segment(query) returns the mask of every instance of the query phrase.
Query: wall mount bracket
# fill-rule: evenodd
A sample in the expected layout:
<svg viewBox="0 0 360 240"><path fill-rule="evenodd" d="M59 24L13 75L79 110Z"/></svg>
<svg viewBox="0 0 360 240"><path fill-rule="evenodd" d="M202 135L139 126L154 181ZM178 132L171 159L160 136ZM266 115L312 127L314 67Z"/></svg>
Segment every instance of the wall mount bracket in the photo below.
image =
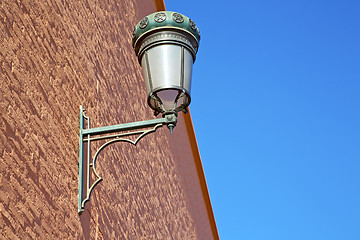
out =
<svg viewBox="0 0 360 240"><path fill-rule="evenodd" d="M107 126L103 127L91 128L90 117L86 117L86 111L84 107L80 105L79 128L79 177L78 200L78 213L82 214L85 209L85 205L90 199L91 194L93 190L103 179L96 173L96 161L99 154L104 148L115 142L127 142L135 145L145 136L155 131L160 127L166 125L172 131L177 122L176 114L172 113L166 115L161 118L150 120ZM100 146L92 158L91 157L91 142L100 140L109 140ZM97 179L91 183L91 168ZM134 141L123 137L133 136L138 136ZM85 121L87 121L87 128L85 128ZM85 157L85 147L86 149L86 160Z"/></svg>

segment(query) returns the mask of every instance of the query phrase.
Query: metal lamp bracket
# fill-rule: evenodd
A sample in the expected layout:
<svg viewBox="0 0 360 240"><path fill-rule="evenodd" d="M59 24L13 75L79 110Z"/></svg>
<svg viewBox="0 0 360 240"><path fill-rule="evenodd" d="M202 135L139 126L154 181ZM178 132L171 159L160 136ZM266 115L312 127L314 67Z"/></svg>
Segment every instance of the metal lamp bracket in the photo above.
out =
<svg viewBox="0 0 360 240"><path fill-rule="evenodd" d="M91 193L97 184L101 182L102 178L96 173L96 161L99 154L104 148L115 142L127 142L135 145L146 135L156 131L160 127L167 125L171 130L176 125L177 119L175 114L166 115L162 118L150 120L115 125L95 128L91 128L90 123L90 118L86 116L85 109L80 105L80 112L79 123L80 127L79 136L79 172L78 207L78 213L81 214L85 209L86 202L90 200ZM100 140L109 140L100 146L92 158L91 157L91 142ZM97 179L91 183L91 168ZM130 140L124 137L130 136L134 136L134 135L138 137L134 140ZM85 121L87 121L87 128L85 128ZM85 158L85 150L86 152L86 161ZM86 150L85 147L85 142L86 144Z"/></svg>

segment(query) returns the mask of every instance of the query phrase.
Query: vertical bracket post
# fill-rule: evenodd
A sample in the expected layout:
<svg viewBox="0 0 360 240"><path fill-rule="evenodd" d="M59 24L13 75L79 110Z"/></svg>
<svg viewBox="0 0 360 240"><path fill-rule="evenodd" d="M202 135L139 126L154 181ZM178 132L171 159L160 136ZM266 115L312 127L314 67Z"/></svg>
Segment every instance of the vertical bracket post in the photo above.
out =
<svg viewBox="0 0 360 240"><path fill-rule="evenodd" d="M82 205L83 197L84 173L84 143L83 138L84 120L84 115L83 117L84 111L83 106L80 106L79 128L79 178L78 197L78 213L82 212L83 211L81 207Z"/></svg>

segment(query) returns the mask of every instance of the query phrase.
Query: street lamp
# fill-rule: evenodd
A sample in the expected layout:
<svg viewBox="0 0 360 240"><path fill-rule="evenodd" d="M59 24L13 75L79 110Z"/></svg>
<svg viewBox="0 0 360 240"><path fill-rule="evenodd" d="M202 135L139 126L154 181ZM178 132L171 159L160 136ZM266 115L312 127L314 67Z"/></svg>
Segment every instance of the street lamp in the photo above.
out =
<svg viewBox="0 0 360 240"><path fill-rule="evenodd" d="M177 113L181 111L186 112L191 100L190 93L192 70L192 66L195 60L199 45L200 35L199 31L194 22L187 17L179 13L168 11L163 11L150 14L144 18L136 25L132 35L132 44L141 66L142 66L148 97L148 104L154 111L154 115L162 114L162 118L95 128L91 128L90 123L90 118L86 116L84 107L80 106L79 161L79 184L78 213L80 214L84 211L86 202L90 200L90 196L93 189L102 179L96 172L96 160L100 152L107 146L113 143L123 141L136 145L139 140L146 135L165 125L170 129L171 133L177 122ZM97 151L91 160L91 141L108 140ZM134 141L124 138L124 137L133 135L139 136ZM97 179L91 183L91 167ZM87 122L87 126L85 129L85 122Z"/></svg>
<svg viewBox="0 0 360 240"><path fill-rule="evenodd" d="M132 40L133 46L143 70L148 96L148 103L151 108L155 110L155 116L159 113L165 114L184 111L191 101L190 94L192 67L195 60L198 49L200 37L199 31L194 22L185 16L175 12L166 11L151 14L140 21L135 27Z"/></svg>

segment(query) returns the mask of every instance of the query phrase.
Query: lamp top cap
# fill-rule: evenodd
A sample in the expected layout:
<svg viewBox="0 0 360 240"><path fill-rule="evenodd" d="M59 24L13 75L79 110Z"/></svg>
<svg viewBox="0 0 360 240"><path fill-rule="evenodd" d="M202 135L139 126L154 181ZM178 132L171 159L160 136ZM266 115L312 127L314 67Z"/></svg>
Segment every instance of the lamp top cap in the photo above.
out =
<svg viewBox="0 0 360 240"><path fill-rule="evenodd" d="M170 30L172 29L177 30L184 31L188 33L195 38L198 43L200 40L200 34L199 30L194 22L189 18L179 13L170 11L159 11L161 12L156 12L149 15L145 17L136 25L132 34L132 44L134 49L139 39L151 32L155 31L164 30Z"/></svg>

